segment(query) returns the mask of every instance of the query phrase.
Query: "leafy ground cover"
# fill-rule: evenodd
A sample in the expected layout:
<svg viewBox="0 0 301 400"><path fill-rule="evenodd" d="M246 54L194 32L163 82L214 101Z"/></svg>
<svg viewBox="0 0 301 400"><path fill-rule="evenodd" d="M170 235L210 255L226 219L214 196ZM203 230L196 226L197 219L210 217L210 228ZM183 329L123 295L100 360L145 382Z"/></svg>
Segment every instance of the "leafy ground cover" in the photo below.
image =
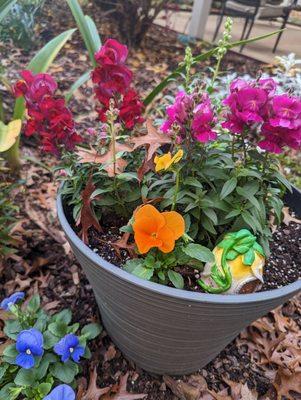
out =
<svg viewBox="0 0 301 400"><path fill-rule="evenodd" d="M84 364L84 374L80 380L78 398L83 400L134 399L144 398L152 400L169 399L185 399L189 400L208 399L279 399L283 398L294 399L301 393L300 346L300 298L295 298L280 308L252 324L212 362L204 369L190 376L180 377L160 377L147 374L125 359L104 331L101 336L92 343L91 349L93 356L91 362ZM55 213L56 188L51 170L56 160L49 157L41 158L34 139L25 139L22 150L27 158L22 168L22 177L25 183L21 190L15 190L14 194L20 210L18 222L13 231L18 242L18 253L13 255L0 266L0 290L1 298L16 291L25 291L28 297L39 292L46 310L53 313L70 306L74 316L74 323L79 322L81 326L99 319L96 303L90 286L73 256L57 224ZM142 50L131 55L130 66L136 70L137 84L142 90L154 85L182 59L183 47L170 32L153 28L146 44ZM63 84L60 88L65 89L86 69L87 58L79 38L75 36L50 70ZM89 120L95 118L91 87L87 85L78 92L70 104L81 126L90 127ZM29 56L16 49L6 46L4 50L6 55L1 61L4 67L10 71L10 78L16 79L18 71L23 68ZM253 61L232 54L226 58L222 68L255 75L261 67ZM61 9L59 17L48 10L48 22L45 26L44 34L51 35L50 27L64 29L61 20L69 28L73 23L66 10ZM299 229L297 222L283 229ZM0 323L2 329L4 315L0 313ZM3 345L3 338L0 333L0 352ZM100 22L101 16L96 14L96 19Z"/></svg>

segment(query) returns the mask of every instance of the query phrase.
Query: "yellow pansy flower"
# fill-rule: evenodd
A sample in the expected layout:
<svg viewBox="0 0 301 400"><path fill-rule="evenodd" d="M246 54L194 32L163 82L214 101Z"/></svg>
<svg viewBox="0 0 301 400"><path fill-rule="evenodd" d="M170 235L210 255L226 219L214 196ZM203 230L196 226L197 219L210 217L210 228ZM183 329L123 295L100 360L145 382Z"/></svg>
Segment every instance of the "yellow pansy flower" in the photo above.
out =
<svg viewBox="0 0 301 400"><path fill-rule="evenodd" d="M172 165L179 162L182 159L183 155L183 150L181 149L177 151L177 152L173 157L170 152L167 153L161 156L155 156L154 160L155 166L155 171L158 172L162 170L166 170Z"/></svg>

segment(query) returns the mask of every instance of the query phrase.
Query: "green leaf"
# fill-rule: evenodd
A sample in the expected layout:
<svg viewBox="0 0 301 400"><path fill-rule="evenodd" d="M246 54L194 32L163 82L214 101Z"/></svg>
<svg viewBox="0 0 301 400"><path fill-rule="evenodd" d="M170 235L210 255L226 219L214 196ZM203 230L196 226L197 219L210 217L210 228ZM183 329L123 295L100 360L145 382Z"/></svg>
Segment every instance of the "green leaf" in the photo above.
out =
<svg viewBox="0 0 301 400"><path fill-rule="evenodd" d="M288 180L281 174L277 171L275 171L273 175L275 176L277 180L281 183L292 193L292 186Z"/></svg>
<svg viewBox="0 0 301 400"><path fill-rule="evenodd" d="M40 298L38 294L35 294L30 300L27 305L27 310L32 313L34 314L39 310L40 306Z"/></svg>
<svg viewBox="0 0 301 400"><path fill-rule="evenodd" d="M3 355L7 357L14 358L18 355L18 350L17 352L15 343L10 345L9 345L6 347L4 349L2 353Z"/></svg>
<svg viewBox="0 0 301 400"><path fill-rule="evenodd" d="M6 335L8 337L12 339L16 339L17 335L22 329L22 328L20 324L17 320L7 320L5 323L4 332Z"/></svg>
<svg viewBox="0 0 301 400"><path fill-rule="evenodd" d="M126 271L130 273L133 273L134 269L138 266L143 264L143 260L138 258L134 258L136 259L131 259L127 261L123 268Z"/></svg>
<svg viewBox="0 0 301 400"><path fill-rule="evenodd" d="M99 35L98 30L94 21L90 16L86 15L85 17L89 31L90 36L92 39L94 46L95 51L94 53L98 51L102 45L101 40Z"/></svg>
<svg viewBox="0 0 301 400"><path fill-rule="evenodd" d="M223 186L220 196L221 200L228 196L235 188L237 185L237 178L233 177L227 181Z"/></svg>
<svg viewBox="0 0 301 400"><path fill-rule="evenodd" d="M81 335L84 335L86 339L90 340L94 339L101 333L103 329L101 325L97 323L91 323L87 325L83 327L83 328L81 331Z"/></svg>
<svg viewBox="0 0 301 400"><path fill-rule="evenodd" d="M199 244L192 243L183 248L184 253L191 257L191 258L196 259L203 262L214 262L215 260L214 254L207 248L206 247Z"/></svg>
<svg viewBox="0 0 301 400"><path fill-rule="evenodd" d="M225 218L231 218L236 217L236 216L241 214L241 210L235 209L237 210L233 210L226 215Z"/></svg>
<svg viewBox="0 0 301 400"><path fill-rule="evenodd" d="M56 363L51 365L50 367L50 371L55 378L64 383L68 384L72 383L72 382L79 371L77 364L69 360L65 363L58 362Z"/></svg>
<svg viewBox="0 0 301 400"><path fill-rule="evenodd" d="M32 386L35 382L36 378L35 374L36 370L32 369L25 369L21 368L18 372L14 380L14 383L19 386Z"/></svg>
<svg viewBox="0 0 301 400"><path fill-rule="evenodd" d="M255 253L253 249L254 248L249 249L243 256L243 262L246 266L247 265L251 266L253 263L255 259Z"/></svg>
<svg viewBox="0 0 301 400"><path fill-rule="evenodd" d="M0 383L1 383L4 376L5 376L6 372L9 367L9 364L5 363L3 364L1 364L0 367Z"/></svg>
<svg viewBox="0 0 301 400"><path fill-rule="evenodd" d="M11 382L10 382L0 389L0 400L15 400L13 399L12 398L10 389L14 387L14 384Z"/></svg>
<svg viewBox="0 0 301 400"><path fill-rule="evenodd" d="M59 321L60 322L56 322L49 324L48 329L50 332L51 333L59 338L60 338L64 337L67 333L68 329L68 325L66 323Z"/></svg>
<svg viewBox="0 0 301 400"><path fill-rule="evenodd" d="M52 322L63 322L68 325L71 322L72 318L72 313L70 309L65 309L60 312L56 314L53 315L51 319Z"/></svg>
<svg viewBox="0 0 301 400"><path fill-rule="evenodd" d="M212 209L208 208L209 209L206 208L202 209L203 213L213 222L213 224L217 225L218 224L218 220L216 212Z"/></svg>
<svg viewBox="0 0 301 400"><path fill-rule="evenodd" d="M76 0L66 0L70 8L81 34L89 54L90 59L93 66L95 67L97 64L93 55L99 50L101 42L100 38L94 23L91 18L85 16L78 1Z"/></svg>
<svg viewBox="0 0 301 400"><path fill-rule="evenodd" d="M43 334L44 338L44 348L47 350L53 347L59 340L59 338L55 335L54 335L49 331L48 330Z"/></svg>
<svg viewBox="0 0 301 400"><path fill-rule="evenodd" d="M0 6L0 23L7 15L10 11L12 7L16 4L17 0L2 0Z"/></svg>
<svg viewBox="0 0 301 400"><path fill-rule="evenodd" d="M142 265L138 265L131 273L138 277L142 279L150 280L152 278L154 271L154 269L152 268L147 268Z"/></svg>
<svg viewBox="0 0 301 400"><path fill-rule="evenodd" d="M47 373L49 365L52 363L58 362L57 361L57 356L51 353L46 353L41 360L41 361L35 370L36 372L36 379L39 380L43 379Z"/></svg>
<svg viewBox="0 0 301 400"><path fill-rule="evenodd" d="M67 93L66 92L65 98L66 102L68 102L76 91L90 79L91 74L91 70L90 70L86 72L83 75L75 81Z"/></svg>
<svg viewBox="0 0 301 400"><path fill-rule="evenodd" d="M168 277L174 286L179 289L183 289L184 287L184 281L182 275L177 272L176 272L172 270L168 270L167 274L168 276Z"/></svg>
<svg viewBox="0 0 301 400"><path fill-rule="evenodd" d="M38 387L38 389L39 393L43 396L47 396L47 395L50 391L52 387L52 384L50 383L46 383L46 382L44 383L40 383Z"/></svg>

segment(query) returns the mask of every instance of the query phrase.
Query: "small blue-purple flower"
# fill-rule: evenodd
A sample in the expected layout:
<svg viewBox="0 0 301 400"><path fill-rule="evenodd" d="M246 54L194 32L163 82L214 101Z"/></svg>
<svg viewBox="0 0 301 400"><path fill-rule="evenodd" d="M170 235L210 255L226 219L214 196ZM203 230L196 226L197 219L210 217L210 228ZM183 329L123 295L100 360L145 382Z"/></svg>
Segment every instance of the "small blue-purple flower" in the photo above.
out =
<svg viewBox="0 0 301 400"><path fill-rule="evenodd" d="M5 309L3 310L9 311L11 305L13 305L19 301L23 300L25 295L24 292L15 292L15 293L8 297L2 300L1 305L0 303L0 308Z"/></svg>
<svg viewBox="0 0 301 400"><path fill-rule="evenodd" d="M84 354L85 350L83 346L80 346L78 337L76 335L72 334L68 334L58 342L54 347L54 352L59 355L61 356L61 361L64 362L68 361L71 358L76 362L78 363L80 358Z"/></svg>
<svg viewBox="0 0 301 400"><path fill-rule="evenodd" d="M18 334L16 344L16 348L19 353L15 361L17 365L25 369L31 369L35 364L35 359L34 357L38 356L42 356L44 352L43 347L43 336L41 332L34 328L30 328L32 329L22 331Z"/></svg>
<svg viewBox="0 0 301 400"><path fill-rule="evenodd" d="M62 384L53 389L43 400L75 400L75 393L73 389L68 385L64 384Z"/></svg>

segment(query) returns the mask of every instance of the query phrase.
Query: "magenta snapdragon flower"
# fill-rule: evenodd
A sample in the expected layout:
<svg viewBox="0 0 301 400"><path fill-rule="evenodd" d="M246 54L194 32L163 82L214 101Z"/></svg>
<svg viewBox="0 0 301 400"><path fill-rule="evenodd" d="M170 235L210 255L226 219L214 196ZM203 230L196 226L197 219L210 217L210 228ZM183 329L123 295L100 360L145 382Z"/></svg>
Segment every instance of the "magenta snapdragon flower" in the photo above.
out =
<svg viewBox="0 0 301 400"><path fill-rule="evenodd" d="M266 121L261 128L261 132L263 139L258 144L260 148L273 153L281 153L285 146L296 150L300 149L301 143L301 100L298 98L284 94L282 95L274 96L269 103L269 112Z"/></svg>
<svg viewBox="0 0 301 400"><path fill-rule="evenodd" d="M299 98L282 94L284 95L275 96L272 101L272 115L268 122L274 127L281 127L291 129L297 129L301 127L301 102Z"/></svg>
<svg viewBox="0 0 301 400"><path fill-rule="evenodd" d="M224 105L228 106L229 111L225 115L225 120L222 124L222 127L227 129L231 132L237 134L242 133L245 128L250 128L257 124L263 123L268 112L268 102L275 92L276 88L276 83L271 79L263 79L256 81L252 81L248 82L242 79L236 79L230 86L230 94L223 102Z"/></svg>
<svg viewBox="0 0 301 400"><path fill-rule="evenodd" d="M172 129L175 124L179 129L177 141L181 142L185 138L187 129L189 129L193 138L201 142L207 142L216 139L216 133L211 129L215 121L212 106L208 96L205 92L201 97L196 94L188 94L184 91L179 91L176 96L175 103L167 108L166 111L168 118L161 126L161 130L172 137L174 133Z"/></svg>

